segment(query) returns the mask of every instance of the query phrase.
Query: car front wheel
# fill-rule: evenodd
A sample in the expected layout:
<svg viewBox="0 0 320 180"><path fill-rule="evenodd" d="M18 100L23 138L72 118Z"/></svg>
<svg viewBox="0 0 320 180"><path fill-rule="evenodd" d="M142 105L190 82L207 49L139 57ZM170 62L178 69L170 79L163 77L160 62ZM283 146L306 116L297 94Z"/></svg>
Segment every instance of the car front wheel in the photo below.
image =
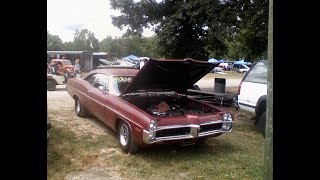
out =
<svg viewBox="0 0 320 180"><path fill-rule="evenodd" d="M84 117L88 115L86 108L85 108L81 102L80 98L77 98L75 102L75 111L77 115L77 116L82 117Z"/></svg>
<svg viewBox="0 0 320 180"><path fill-rule="evenodd" d="M128 153L132 154L138 151L138 148L132 136L132 131L130 127L127 122L123 121L122 120L119 124L118 129L118 137L121 149L126 153Z"/></svg>

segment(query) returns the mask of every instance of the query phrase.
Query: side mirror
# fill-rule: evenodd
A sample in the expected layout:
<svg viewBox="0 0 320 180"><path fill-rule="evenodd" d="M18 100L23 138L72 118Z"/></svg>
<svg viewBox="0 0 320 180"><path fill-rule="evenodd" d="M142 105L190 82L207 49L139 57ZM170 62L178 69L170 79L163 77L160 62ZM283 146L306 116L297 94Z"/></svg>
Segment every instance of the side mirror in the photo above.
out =
<svg viewBox="0 0 320 180"><path fill-rule="evenodd" d="M104 93L109 92L109 88L108 90L105 86L99 86L98 88Z"/></svg>
<svg viewBox="0 0 320 180"><path fill-rule="evenodd" d="M97 87L102 91L105 91L105 87L100 85L100 86Z"/></svg>

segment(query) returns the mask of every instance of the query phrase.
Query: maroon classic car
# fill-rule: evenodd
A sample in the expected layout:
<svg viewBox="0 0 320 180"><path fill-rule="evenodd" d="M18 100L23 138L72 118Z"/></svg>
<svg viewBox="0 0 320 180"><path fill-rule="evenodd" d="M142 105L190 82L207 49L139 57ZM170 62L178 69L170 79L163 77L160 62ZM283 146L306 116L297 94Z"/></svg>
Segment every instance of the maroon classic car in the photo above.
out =
<svg viewBox="0 0 320 180"><path fill-rule="evenodd" d="M170 143L193 144L211 137L215 137L232 130L233 117L230 113L220 110L219 107L205 103L187 96L186 93L189 88L212 69L219 64L193 60L188 58L181 60L162 60L150 59L140 70L134 69L100 69L94 70L88 73L81 78L70 79L67 84L67 91L75 101L75 111L78 116L83 117L90 114L96 117L117 132L121 149L127 153L134 153L140 148L156 143Z"/></svg>

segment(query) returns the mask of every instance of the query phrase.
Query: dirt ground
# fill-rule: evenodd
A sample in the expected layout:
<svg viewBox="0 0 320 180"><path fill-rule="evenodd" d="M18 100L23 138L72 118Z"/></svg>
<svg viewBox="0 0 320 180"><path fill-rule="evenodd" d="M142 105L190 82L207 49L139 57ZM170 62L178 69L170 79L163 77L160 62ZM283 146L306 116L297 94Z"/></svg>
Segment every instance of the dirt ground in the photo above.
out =
<svg viewBox="0 0 320 180"><path fill-rule="evenodd" d="M65 85L58 85L56 91L47 91L48 113L49 117L51 120L52 126L61 127L67 127L77 135L91 134L96 135L103 135L110 130L105 125L100 122L95 118L81 118L77 116L74 111L74 101L69 95L65 89ZM73 172L68 174L64 179L71 180L85 180L89 179L94 180L114 180L127 179L122 177L121 177L119 172L115 169L101 165L91 166L90 165L79 172ZM201 89L201 90L206 91L213 92L214 79L201 80L197 83ZM227 79L227 89L231 90L232 92L236 92L240 79L233 80L229 81ZM120 148L118 149L110 148L112 149L101 149L100 153L120 154L121 152Z"/></svg>

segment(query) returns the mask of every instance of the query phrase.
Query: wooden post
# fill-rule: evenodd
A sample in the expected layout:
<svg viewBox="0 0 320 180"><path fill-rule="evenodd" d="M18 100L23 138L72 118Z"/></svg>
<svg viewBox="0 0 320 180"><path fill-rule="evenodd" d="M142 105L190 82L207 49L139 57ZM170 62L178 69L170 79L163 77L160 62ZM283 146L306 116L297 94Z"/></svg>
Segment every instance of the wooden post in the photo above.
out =
<svg viewBox="0 0 320 180"><path fill-rule="evenodd" d="M273 178L273 0L269 0L269 15L268 36L268 70L267 75L268 73L267 95L268 93L267 102L267 107L266 124L265 145L265 164L264 179L268 180L272 180Z"/></svg>

